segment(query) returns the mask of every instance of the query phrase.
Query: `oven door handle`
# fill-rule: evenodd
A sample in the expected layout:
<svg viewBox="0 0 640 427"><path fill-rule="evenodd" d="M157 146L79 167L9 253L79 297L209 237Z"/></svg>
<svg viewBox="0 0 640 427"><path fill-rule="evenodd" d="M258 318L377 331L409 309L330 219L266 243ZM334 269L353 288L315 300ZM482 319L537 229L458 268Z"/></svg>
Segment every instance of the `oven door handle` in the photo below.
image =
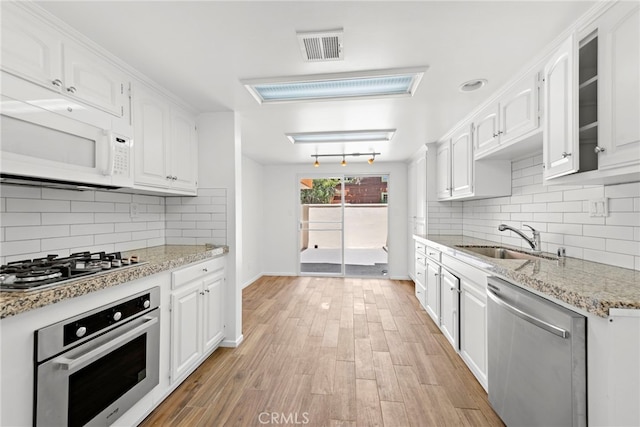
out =
<svg viewBox="0 0 640 427"><path fill-rule="evenodd" d="M144 316L145 322L131 330L96 348L73 359L62 357L56 358L53 362L54 366L56 366L60 369L69 371L81 368L94 361L113 350L151 326L158 322L158 316Z"/></svg>

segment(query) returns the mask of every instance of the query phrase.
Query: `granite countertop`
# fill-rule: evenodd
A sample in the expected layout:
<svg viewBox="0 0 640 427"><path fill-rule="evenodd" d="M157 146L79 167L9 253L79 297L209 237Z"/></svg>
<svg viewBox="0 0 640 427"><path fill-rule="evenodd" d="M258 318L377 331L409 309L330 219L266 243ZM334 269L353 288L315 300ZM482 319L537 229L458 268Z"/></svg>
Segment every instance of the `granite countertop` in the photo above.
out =
<svg viewBox="0 0 640 427"><path fill-rule="evenodd" d="M228 246L184 245L163 245L138 250L123 252L125 258L136 254L140 261L138 265L80 278L59 286L38 291L22 292L0 292L0 319L11 316L100 290L104 289L192 263L221 256L228 253Z"/></svg>
<svg viewBox="0 0 640 427"><path fill-rule="evenodd" d="M534 260L510 259L495 259L478 254L457 246L471 245L484 246L501 246L521 251L520 248L480 239L462 236L446 235L415 235L439 245L445 252L497 276L540 294L601 317L608 317L610 309L640 309L640 271L633 270L567 257L561 261L543 258ZM543 254L555 259L554 254Z"/></svg>

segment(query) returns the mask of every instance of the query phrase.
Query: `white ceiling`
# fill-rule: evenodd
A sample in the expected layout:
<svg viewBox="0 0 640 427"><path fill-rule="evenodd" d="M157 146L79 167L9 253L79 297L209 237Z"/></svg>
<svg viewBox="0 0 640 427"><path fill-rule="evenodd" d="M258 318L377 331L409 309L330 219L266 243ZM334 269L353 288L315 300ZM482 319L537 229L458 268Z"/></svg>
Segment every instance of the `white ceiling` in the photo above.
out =
<svg viewBox="0 0 640 427"><path fill-rule="evenodd" d="M438 139L457 122L513 76L594 3L585 1L467 1L371 1L227 1L73 1L69 2L41 1L40 5L179 97L200 112L238 111L241 115L243 153L263 164L309 162L311 153L362 152L374 149L382 153L378 161L399 161L407 159L424 143ZM416 93L412 98L310 102L306 103L259 105L239 82L243 79L371 70L416 66L429 66ZM295 147L285 138L284 133L364 129L397 128L397 133L390 143L317 146L310 144ZM326 29L344 28L344 61L309 63L303 62L295 32ZM489 80L487 87L473 93L460 93L457 86L475 77Z"/></svg>

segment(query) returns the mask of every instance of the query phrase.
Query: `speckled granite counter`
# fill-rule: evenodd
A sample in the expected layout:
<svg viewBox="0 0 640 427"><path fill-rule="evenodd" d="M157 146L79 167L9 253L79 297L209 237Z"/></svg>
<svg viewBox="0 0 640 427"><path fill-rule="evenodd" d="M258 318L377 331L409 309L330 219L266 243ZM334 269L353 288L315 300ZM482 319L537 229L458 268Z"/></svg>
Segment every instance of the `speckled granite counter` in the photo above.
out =
<svg viewBox="0 0 640 427"><path fill-rule="evenodd" d="M59 286L39 291L25 292L0 292L0 319L18 314L58 302L145 277L157 273L200 261L221 256L228 253L228 247L224 246L211 247L186 245L164 245L122 253L126 258L137 254L141 264L127 268L115 270L78 279Z"/></svg>
<svg viewBox="0 0 640 427"><path fill-rule="evenodd" d="M601 317L607 317L611 308L640 309L640 271L633 270L567 257L564 262L548 259L525 260L521 259L498 259L487 257L456 246L468 245L513 247L499 243L464 236L442 235L418 235L417 237L434 243L446 253L497 276L539 293Z"/></svg>

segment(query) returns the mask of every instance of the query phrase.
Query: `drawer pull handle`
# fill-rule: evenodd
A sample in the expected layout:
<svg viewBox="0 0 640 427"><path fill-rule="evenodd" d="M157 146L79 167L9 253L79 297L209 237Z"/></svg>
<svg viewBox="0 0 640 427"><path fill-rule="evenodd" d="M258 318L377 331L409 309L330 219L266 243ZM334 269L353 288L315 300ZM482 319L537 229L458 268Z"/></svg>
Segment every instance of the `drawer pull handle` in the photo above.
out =
<svg viewBox="0 0 640 427"><path fill-rule="evenodd" d="M202 271L204 272L208 272L208 269L207 268L203 268Z"/></svg>

